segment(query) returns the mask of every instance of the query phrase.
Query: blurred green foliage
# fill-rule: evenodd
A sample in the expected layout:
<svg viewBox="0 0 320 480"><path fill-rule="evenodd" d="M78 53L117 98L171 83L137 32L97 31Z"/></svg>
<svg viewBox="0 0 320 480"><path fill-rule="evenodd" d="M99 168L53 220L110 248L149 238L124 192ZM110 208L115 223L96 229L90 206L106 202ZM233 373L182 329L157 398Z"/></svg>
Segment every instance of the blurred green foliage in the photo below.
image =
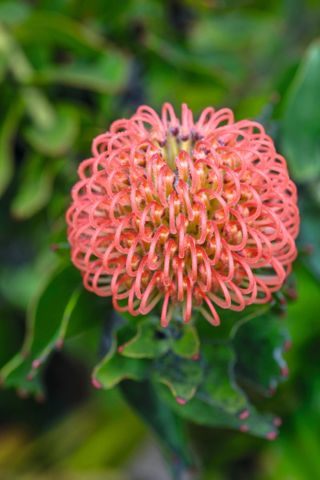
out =
<svg viewBox="0 0 320 480"><path fill-rule="evenodd" d="M300 255L294 271L299 299L288 306L288 324L294 346L285 356L291 371L288 382L281 386L276 396L257 403L263 409L268 408L284 417L280 438L273 444L220 429L192 428L192 435L205 464L204 479L306 480L320 478L319 443L320 386L319 377L319 357L320 326L318 309L320 272L320 148L319 137L320 45L317 38L320 21L320 8L318 0L184 0L92 0L86 3L73 0L5 1L0 2L0 192L1 196L0 279L0 361L13 385L31 369L16 353L23 345L26 317L37 333L37 321L42 323L40 338L29 334L26 341L35 358L45 358L65 339L66 349L54 354L44 373L48 400L39 406L32 400L19 400L11 390L0 394L0 475L4 480L58 478L76 480L151 478L128 469L128 459L145 440L145 431L141 422L130 412L117 393L93 392L89 385L90 369L95 365L105 306L78 289L79 278L74 270L60 271L61 258L67 258L64 215L79 161L89 155L91 138L107 129L112 120L130 114L140 103L148 103L158 110L164 101L171 101L177 108L185 100L196 114L208 105L232 107L238 118L255 117L262 121L288 160L290 170L299 188L302 227L299 243ZM21 397L33 392L40 402L44 395L35 375L18 390ZM135 347L132 343L127 348L131 356ZM71 322L72 317L86 323ZM86 334L76 335L85 327ZM77 315L77 307L84 315Z"/></svg>

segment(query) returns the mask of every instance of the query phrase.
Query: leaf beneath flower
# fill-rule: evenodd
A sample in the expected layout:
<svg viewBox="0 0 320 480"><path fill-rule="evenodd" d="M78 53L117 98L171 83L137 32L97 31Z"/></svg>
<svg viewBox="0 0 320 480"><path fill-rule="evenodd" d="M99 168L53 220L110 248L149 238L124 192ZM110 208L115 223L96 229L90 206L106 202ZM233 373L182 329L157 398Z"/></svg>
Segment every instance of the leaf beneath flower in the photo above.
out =
<svg viewBox="0 0 320 480"><path fill-rule="evenodd" d="M120 346L122 355L133 358L154 358L167 352L170 346L168 332L164 329L159 329L149 317L147 320L139 323L136 335L126 343Z"/></svg>
<svg viewBox="0 0 320 480"><path fill-rule="evenodd" d="M226 412L235 415L239 414L248 408L248 401L243 391L237 385L234 379L234 374L233 370L235 359L235 354L230 344L219 344L215 345L205 345L203 349L203 354L205 363L204 372L204 381L199 389L202 398L206 398L206 403L222 409Z"/></svg>
<svg viewBox="0 0 320 480"><path fill-rule="evenodd" d="M190 400L195 394L203 378L203 372L202 367L199 361L179 357L170 351L168 354L156 360L153 366L153 379L166 385L171 390L172 394L179 403L184 403Z"/></svg>
<svg viewBox="0 0 320 480"><path fill-rule="evenodd" d="M149 362L144 360L139 360L125 357L117 353L114 354L115 350L115 345L112 350L107 354L95 368L92 376L94 385L99 388L111 389L125 379L140 381L146 378L148 371Z"/></svg>
<svg viewBox="0 0 320 480"><path fill-rule="evenodd" d="M197 357L199 353L200 346L200 342L197 331L195 327L191 325L184 325L181 332L181 336L175 340L171 341L171 347L173 352L177 355L181 357L190 358Z"/></svg>
<svg viewBox="0 0 320 480"><path fill-rule="evenodd" d="M266 414L259 414L251 405L247 418L239 418L239 416L233 415L225 410L211 404L207 396L203 396L200 392L196 394L194 398L185 404L179 404L173 400L172 396L168 390L162 387L158 387L158 391L162 398L177 414L193 423L206 426L230 428L239 430L260 437L272 439L277 436L276 419L272 415Z"/></svg>
<svg viewBox="0 0 320 480"><path fill-rule="evenodd" d="M159 319L148 317L147 319L138 324L136 335L120 347L123 355L133 358L155 358L165 354L168 350L172 350L176 354L181 357L190 358L198 354L200 344L196 328L190 325L183 325L173 324L166 328L162 328L159 324Z"/></svg>
<svg viewBox="0 0 320 480"><path fill-rule="evenodd" d="M236 333L233 342L237 359L236 366L236 373L239 378L249 383L259 391L264 394L269 394L287 377L287 365L283 357L286 343L289 339L289 334L282 320L270 313L255 318L240 327Z"/></svg>

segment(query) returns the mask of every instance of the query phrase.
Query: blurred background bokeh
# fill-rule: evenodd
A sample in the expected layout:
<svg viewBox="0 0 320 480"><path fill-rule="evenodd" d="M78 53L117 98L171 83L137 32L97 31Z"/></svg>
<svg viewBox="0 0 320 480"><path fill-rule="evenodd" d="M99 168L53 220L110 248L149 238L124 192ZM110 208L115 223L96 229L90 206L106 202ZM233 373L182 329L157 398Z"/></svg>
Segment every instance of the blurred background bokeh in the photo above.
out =
<svg viewBox="0 0 320 480"><path fill-rule="evenodd" d="M190 428L194 443L204 463L204 480L315 480L320 478L320 314L320 43L317 39L320 23L320 0L99 0L81 1L77 0L7 1L0 0L0 205L0 367L21 347L30 305L58 261L55 245L66 243L64 213L69 201L70 189L76 178L77 163L89 155L92 138L107 129L114 119L131 114L139 104L146 103L159 110L163 101L171 101L178 109L186 101L196 114L208 105L233 108L237 118L255 118L262 122L288 160L290 170L299 188L303 222L299 245L300 254L293 273L299 298L289 306L287 320L292 338L292 347L286 356L290 369L289 379L275 394L260 402L261 409L267 408L283 418L281 433L276 443L221 429ZM89 337L78 336L52 357L44 373L47 397L26 398L26 390L3 389L0 394L0 480L60 479L65 480L165 480L169 478L156 441L123 401L117 391L107 393L95 391L90 384L90 371L98 354L99 326L94 326ZM48 302L48 313L56 308Z"/></svg>

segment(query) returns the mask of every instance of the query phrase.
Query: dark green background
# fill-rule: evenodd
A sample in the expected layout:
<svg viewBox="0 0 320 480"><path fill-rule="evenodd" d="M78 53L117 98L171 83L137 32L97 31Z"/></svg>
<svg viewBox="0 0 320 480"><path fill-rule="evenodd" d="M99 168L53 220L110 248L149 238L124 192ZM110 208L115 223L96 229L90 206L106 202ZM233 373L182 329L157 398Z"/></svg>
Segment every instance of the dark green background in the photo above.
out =
<svg viewBox="0 0 320 480"><path fill-rule="evenodd" d="M320 478L320 378L319 374L320 354L319 284L320 276L320 46L318 39L320 20L320 6L318 0L201 0L197 1L161 0L48 0L44 1L0 1L0 187L1 199L0 222L0 360L3 365L21 345L28 306L58 260L50 245L65 242L64 212L69 202L69 191L76 178L77 163L89 155L92 138L108 128L112 120L132 113L139 104L146 103L159 110L163 101L171 101L178 110L182 102L187 102L197 116L207 105L232 107L237 118L256 118L262 122L288 160L290 170L299 187L303 223L295 274L299 299L288 307L288 323L294 345L286 357L290 368L290 378L273 397L260 404L283 417L284 423L279 439L273 443L222 430L192 429L192 435L205 464L204 479L310 480ZM143 425L126 407L117 392L108 393L94 392L90 385L90 370L97 354L96 336L93 332L91 344L78 338L53 357L46 370L47 402L38 404L32 399L21 400L14 391L4 390L0 395L0 479L20 479L113 480L128 479L165 479L159 458L148 446L150 436ZM48 304L48 314L56 307Z"/></svg>

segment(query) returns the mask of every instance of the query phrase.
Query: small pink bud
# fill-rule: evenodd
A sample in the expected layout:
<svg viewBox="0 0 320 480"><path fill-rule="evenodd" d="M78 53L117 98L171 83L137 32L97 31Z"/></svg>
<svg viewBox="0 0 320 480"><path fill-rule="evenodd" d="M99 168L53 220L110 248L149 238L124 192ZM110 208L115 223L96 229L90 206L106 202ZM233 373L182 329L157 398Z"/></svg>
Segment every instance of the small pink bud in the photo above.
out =
<svg viewBox="0 0 320 480"><path fill-rule="evenodd" d="M284 349L285 351L289 351L292 347L292 341L288 339L288 341L287 339L284 343Z"/></svg>
<svg viewBox="0 0 320 480"><path fill-rule="evenodd" d="M34 369L38 369L40 366L42 362L41 359L36 359L34 360L33 360L32 364L32 368Z"/></svg>
<svg viewBox="0 0 320 480"><path fill-rule="evenodd" d="M277 436L277 432L273 431L271 431L266 434L266 440L267 438L270 442L271 441L275 440Z"/></svg>
<svg viewBox="0 0 320 480"><path fill-rule="evenodd" d="M249 410L246 409L244 410L239 414L239 418L240 420L244 420L248 418L250 415L250 414Z"/></svg>
<svg viewBox="0 0 320 480"><path fill-rule="evenodd" d="M289 299L294 300L296 300L298 298L298 294L296 289L294 288L288 288L286 293L289 298Z"/></svg>
<svg viewBox="0 0 320 480"><path fill-rule="evenodd" d="M177 397L175 398L177 403L180 405L184 405L188 402L186 400L180 397Z"/></svg>
<svg viewBox="0 0 320 480"><path fill-rule="evenodd" d="M239 426L239 430L244 433L249 431L249 429L248 425L244 424L243 424Z"/></svg>
<svg viewBox="0 0 320 480"><path fill-rule="evenodd" d="M64 340L63 338L59 338L56 342L56 344L55 345L58 350L62 349L64 344Z"/></svg>
<svg viewBox="0 0 320 480"><path fill-rule="evenodd" d="M282 419L279 417L275 417L273 420L273 422L274 426L279 427L282 425Z"/></svg>
<svg viewBox="0 0 320 480"><path fill-rule="evenodd" d="M276 390L276 389L275 387L271 385L268 390L268 394L271 396L273 396L275 394Z"/></svg>
<svg viewBox="0 0 320 480"><path fill-rule="evenodd" d="M287 302L284 296L281 296L279 300L280 304L283 306L284 306L288 303Z"/></svg>
<svg viewBox="0 0 320 480"><path fill-rule="evenodd" d="M314 245L310 244L306 244L302 247L303 253L304 253L308 255L311 255L314 251Z"/></svg>
<svg viewBox="0 0 320 480"><path fill-rule="evenodd" d="M103 388L102 387L102 384L94 377L92 377L91 380L91 382L94 388L99 389Z"/></svg>

